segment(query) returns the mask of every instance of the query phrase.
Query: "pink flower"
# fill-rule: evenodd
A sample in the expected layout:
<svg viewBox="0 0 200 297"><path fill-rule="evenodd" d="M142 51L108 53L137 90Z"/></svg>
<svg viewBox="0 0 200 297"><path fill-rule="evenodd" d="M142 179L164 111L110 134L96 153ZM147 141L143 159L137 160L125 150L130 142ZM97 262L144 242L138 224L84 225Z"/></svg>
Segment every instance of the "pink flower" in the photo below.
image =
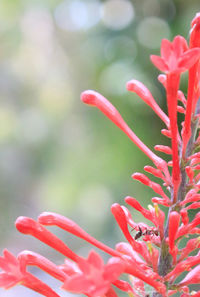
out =
<svg viewBox="0 0 200 297"><path fill-rule="evenodd" d="M18 284L20 284L41 294L47 297L59 297L59 295L55 292L47 285L30 273L25 270L27 269L24 269L24 262L22 265L21 260L21 258L18 259L13 256L9 251L5 250L4 249L4 253L3 257L0 257L0 268L4 271L0 273L0 287L2 287L6 289L8 289Z"/></svg>
<svg viewBox="0 0 200 297"><path fill-rule="evenodd" d="M153 55L151 55L151 60L152 62L160 71L168 73L170 72L177 73L183 72L187 70L194 65L195 62L199 59L200 55L200 49L196 48L190 49L188 51L188 48L186 40L181 36L176 36L172 42L168 41L167 39L163 39L161 45L161 57Z"/></svg>
<svg viewBox="0 0 200 297"><path fill-rule="evenodd" d="M4 250L3 255L3 257L0 257L0 268L5 271L0 273L0 287L5 287L3 288L7 289L11 287L14 286L22 281L24 277L23 273L21 272L20 265L19 261L7 250Z"/></svg>
<svg viewBox="0 0 200 297"><path fill-rule="evenodd" d="M91 251L87 259L80 258L77 262L80 272L69 277L64 284L62 288L75 293L80 293L94 297L102 296L106 294L111 287L112 282L116 281L120 275L124 272L124 262L118 258L111 258L105 266L103 261L99 255L95 251Z"/></svg>

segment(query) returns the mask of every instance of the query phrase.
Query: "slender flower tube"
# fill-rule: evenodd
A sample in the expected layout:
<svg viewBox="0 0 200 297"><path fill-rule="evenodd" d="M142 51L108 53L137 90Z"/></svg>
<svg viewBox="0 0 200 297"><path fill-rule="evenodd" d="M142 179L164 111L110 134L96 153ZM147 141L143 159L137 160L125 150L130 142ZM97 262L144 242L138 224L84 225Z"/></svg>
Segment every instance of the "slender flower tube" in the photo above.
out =
<svg viewBox="0 0 200 297"><path fill-rule="evenodd" d="M50 226L57 226L72 234L85 240L109 254L115 257L120 257L120 254L114 250L100 242L94 238L77 225L76 223L69 219L61 215L55 213L45 212L38 217L38 222L43 225Z"/></svg>
<svg viewBox="0 0 200 297"><path fill-rule="evenodd" d="M45 243L61 253L72 260L76 262L78 258L78 257L73 251L69 249L67 245L62 242L59 238L50 232L46 229L40 224L32 219L27 217L19 217L16 221L16 227L18 231L24 234L32 235L34 237Z"/></svg>
<svg viewBox="0 0 200 297"><path fill-rule="evenodd" d="M158 168L158 169L162 170L167 178L170 179L169 172L168 173L167 163L162 159L156 155L139 139L125 122L119 113L113 105L104 97L100 94L94 91L90 90L86 91L84 91L81 95L81 100L85 103L90 105L95 106L101 110L110 120L114 122L116 126L117 126L136 144L140 149L142 151L149 157Z"/></svg>
<svg viewBox="0 0 200 297"><path fill-rule="evenodd" d="M169 128L169 119L168 117L158 105L153 97L151 93L147 88L147 87L140 82L136 80L132 80L128 82L127 83L127 90L135 93L148 105L152 108L157 115L158 115L168 128Z"/></svg>

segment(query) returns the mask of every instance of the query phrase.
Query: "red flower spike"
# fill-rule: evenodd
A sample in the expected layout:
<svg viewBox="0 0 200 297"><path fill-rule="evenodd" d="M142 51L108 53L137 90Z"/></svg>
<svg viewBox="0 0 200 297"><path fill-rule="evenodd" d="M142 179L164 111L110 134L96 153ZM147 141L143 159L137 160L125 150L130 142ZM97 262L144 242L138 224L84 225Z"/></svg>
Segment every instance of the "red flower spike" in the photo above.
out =
<svg viewBox="0 0 200 297"><path fill-rule="evenodd" d="M32 235L34 237L38 239L46 244L50 246L54 249L58 251L62 254L74 261L77 261L78 257L73 251L69 249L67 245L66 245L56 236L43 227L42 225L30 218L26 217L19 217L16 221L16 227L18 231L24 234Z"/></svg>
<svg viewBox="0 0 200 297"><path fill-rule="evenodd" d="M43 225L52 226L57 226L62 229L72 234L85 240L95 246L114 257L121 256L116 251L105 245L94 238L77 225L75 222L61 215L55 213L47 212L43 212L38 218L38 222Z"/></svg>
<svg viewBox="0 0 200 297"><path fill-rule="evenodd" d="M175 245L175 240L179 226L180 222L180 216L178 212L174 211L172 211L169 216L169 248L170 248L169 250L173 258L174 262L175 265L176 261L176 258L178 250L178 249Z"/></svg>
<svg viewBox="0 0 200 297"><path fill-rule="evenodd" d="M16 227L20 232L31 235L68 257L61 266L56 265L44 257L29 251L25 251L19 254L17 258L7 251L4 251L4 256L0 258L0 287L8 288L17 284L25 286L47 297L59 297L52 289L28 272L29 265L34 265L64 283L63 289L76 293L84 294L89 297L118 297L112 286L128 293L129 297L146 297L150 294L144 290L144 283L153 287L152 294L164 297L171 296L176 293L182 297L200 297L200 292L190 291L190 285L200 283L200 253L196 250L200 248L200 215L198 211L195 217L189 218L189 210L200 208L200 152L195 153L200 145L200 131L196 132L199 126L200 114L198 101L200 94L200 13L198 13L192 22L190 36L190 44L188 49L186 40L180 36L176 36L172 42L164 39L161 45L161 56L151 56L152 61L164 74L158 76L158 80L162 83L166 91L168 115L165 114L156 102L148 88L136 80L132 80L127 83L128 90L137 94L162 120L168 128L161 130L162 134L171 139L171 146L156 145L154 149L173 156L168 163L151 151L134 133L126 123L115 107L106 98L94 91L84 91L80 97L83 102L97 107L103 113L131 139L153 162L155 166L145 166L144 170L158 178L162 179L162 186L153 181L143 174L135 173L133 178L152 188L160 197L152 197L153 204L144 209L133 197L126 197L125 201L151 222L152 227L143 222L136 222L127 208L116 203L111 208L113 215L129 243L119 242L114 249L108 247L91 236L71 220L55 213L44 213L40 215L37 222L30 218L21 217L16 220ZM106 265L97 253L92 251L86 259L77 255L69 249L67 245L44 227L43 225L56 226L82 239L99 248L112 256ZM179 88L180 76L185 70L189 70L188 94L187 99ZM181 123L182 131L180 136L177 121L177 112L185 114L185 121ZM166 221L164 212L159 208L158 204L168 207L168 215ZM130 283L120 279L123 273L127 273ZM167 166L172 166L171 176ZM167 189L170 194L166 195L163 186ZM189 254L197 252L194 257Z"/></svg>
<svg viewBox="0 0 200 297"><path fill-rule="evenodd" d="M95 251L91 251L87 259L79 258L77 262L81 272L74 275L67 279L62 288L68 291L75 293L80 293L94 297L102 296L110 290L112 282L116 281L120 275L124 272L124 261L119 258L111 258L105 266L103 261L99 255Z"/></svg>
<svg viewBox="0 0 200 297"><path fill-rule="evenodd" d="M20 263L20 265L21 271L25 273L26 271L27 266L31 266L30 265L39 267L42 270L46 272L55 278L63 282L66 280L66 275L63 271L59 269L60 268L44 257L36 253L29 251L24 251L20 253L17 258Z"/></svg>
<svg viewBox="0 0 200 297"><path fill-rule="evenodd" d="M89 104L95 106L101 110L109 119L115 123L115 125L119 127L137 146L152 160L155 165L159 169L163 171L168 180L170 180L170 177L168 169L167 164L164 160L160 158L156 155L139 139L125 122L119 113L113 105L104 97L100 94L94 91L90 90L86 91L81 94L81 99L84 103Z"/></svg>
<svg viewBox="0 0 200 297"><path fill-rule="evenodd" d="M169 126L169 119L165 113L163 111L158 105L153 97L151 93L147 88L147 87L140 82L136 80L132 80L128 82L127 83L127 90L135 93L148 105L154 110L154 111L161 119L165 124L168 128Z"/></svg>

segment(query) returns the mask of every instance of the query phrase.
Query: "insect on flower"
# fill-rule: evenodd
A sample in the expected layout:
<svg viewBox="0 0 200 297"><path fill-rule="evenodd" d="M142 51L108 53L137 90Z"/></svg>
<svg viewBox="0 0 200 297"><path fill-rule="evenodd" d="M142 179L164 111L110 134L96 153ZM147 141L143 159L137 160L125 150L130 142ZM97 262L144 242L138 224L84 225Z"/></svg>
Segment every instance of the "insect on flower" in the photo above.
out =
<svg viewBox="0 0 200 297"><path fill-rule="evenodd" d="M127 241L117 243L116 247L112 248L97 240L69 218L52 212L44 212L35 220L31 218L22 216L16 220L16 229L23 234L30 235L60 253L66 258L58 266L43 256L31 251L24 251L16 256L5 250L0 258L0 288L8 289L15 285L19 284L29 288L47 297L61 297L54 290L31 274L28 270L28 266L35 266L62 282L62 289L69 292L92 297L118 297L114 287L128 293L128 296L159 297L166 297L174 295L181 297L200 297L200 290L197 292L191 291L190 285L198 285L200 281L200 227L200 211L196 214L194 218L190 218L187 210L199 208L200 194L200 175L199 171L200 153L195 151L193 147L200 147L200 135L198 129L200 122L199 112L200 108L200 12L192 20L189 46L183 36L176 36L172 42L166 39L161 40L161 56L151 56L152 63L160 70L165 73L158 77L166 90L168 115L164 113L154 99L150 91L140 82L134 79L127 83L127 89L135 93L146 103L151 107L164 123L167 129L162 130L163 135L171 139L171 146L158 145L154 147L158 151L172 155L172 160L168 163L157 155L140 140L124 120L116 108L103 96L96 91L88 90L82 93L81 100L85 103L96 107L127 135L153 163L156 167L145 166L143 170L161 180L162 186L142 173L133 173L132 178L151 188L159 196L151 198L152 204L145 209L135 197L127 196L124 201L153 225L149 226L145 223L135 223L131 213L125 206L115 203L111 207L111 211ZM87 242L106 253L110 256L106 264L96 251L90 250L87 259L77 254L63 241L46 228L51 226L57 227ZM187 99L179 88L181 74L188 70L188 88ZM178 124L178 112L183 111L183 107L179 105L179 101L183 102L185 116L181 130ZM135 236L131 236L130 227L136 230ZM162 208L168 208L168 219L166 215ZM168 167L171 163L172 169L171 174ZM162 187L170 191L167 195ZM181 243L182 239L186 239L188 243ZM147 290L146 285L151 286L152 290ZM182 281L177 281L180 275ZM126 275L128 280L123 280ZM187 273L184 277L181 273Z"/></svg>
<svg viewBox="0 0 200 297"><path fill-rule="evenodd" d="M147 228L143 231L141 227L139 226L138 225L138 230L134 237L135 241L136 240L143 236L148 236L152 235L159 236L159 231L156 229L152 229L148 228L150 229ZM133 231L135 228L132 229L132 230Z"/></svg>

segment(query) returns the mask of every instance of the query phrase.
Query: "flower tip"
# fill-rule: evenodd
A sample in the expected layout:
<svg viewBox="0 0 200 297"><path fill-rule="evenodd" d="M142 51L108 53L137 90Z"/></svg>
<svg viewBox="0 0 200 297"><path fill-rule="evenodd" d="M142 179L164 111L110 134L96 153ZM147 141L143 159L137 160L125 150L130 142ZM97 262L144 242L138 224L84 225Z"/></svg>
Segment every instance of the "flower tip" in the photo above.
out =
<svg viewBox="0 0 200 297"><path fill-rule="evenodd" d="M29 234L31 230L35 227L36 222L32 219L28 217L27 217L22 216L18 217L15 223L15 225L18 231L24 234Z"/></svg>
<svg viewBox="0 0 200 297"><path fill-rule="evenodd" d="M80 97L82 102L86 104L95 105L94 103L96 99L96 98L98 95L98 93L92 90L87 90L81 93L81 97Z"/></svg>
<svg viewBox="0 0 200 297"><path fill-rule="evenodd" d="M115 203L111 205L111 210L112 214L114 210L115 213L116 208L117 210L120 205L117 203Z"/></svg>
<svg viewBox="0 0 200 297"><path fill-rule="evenodd" d="M124 198L125 202L130 201L131 198L132 200L132 197L131 196L127 196Z"/></svg>
<svg viewBox="0 0 200 297"><path fill-rule="evenodd" d="M54 221L54 217L55 217L54 213L48 212L43 212L43 213L39 215L38 220L39 223L42 224L47 225L51 225Z"/></svg>
<svg viewBox="0 0 200 297"><path fill-rule="evenodd" d="M135 85L134 80L131 80L127 82L126 85L126 89L129 91L134 91L135 90L134 87Z"/></svg>

